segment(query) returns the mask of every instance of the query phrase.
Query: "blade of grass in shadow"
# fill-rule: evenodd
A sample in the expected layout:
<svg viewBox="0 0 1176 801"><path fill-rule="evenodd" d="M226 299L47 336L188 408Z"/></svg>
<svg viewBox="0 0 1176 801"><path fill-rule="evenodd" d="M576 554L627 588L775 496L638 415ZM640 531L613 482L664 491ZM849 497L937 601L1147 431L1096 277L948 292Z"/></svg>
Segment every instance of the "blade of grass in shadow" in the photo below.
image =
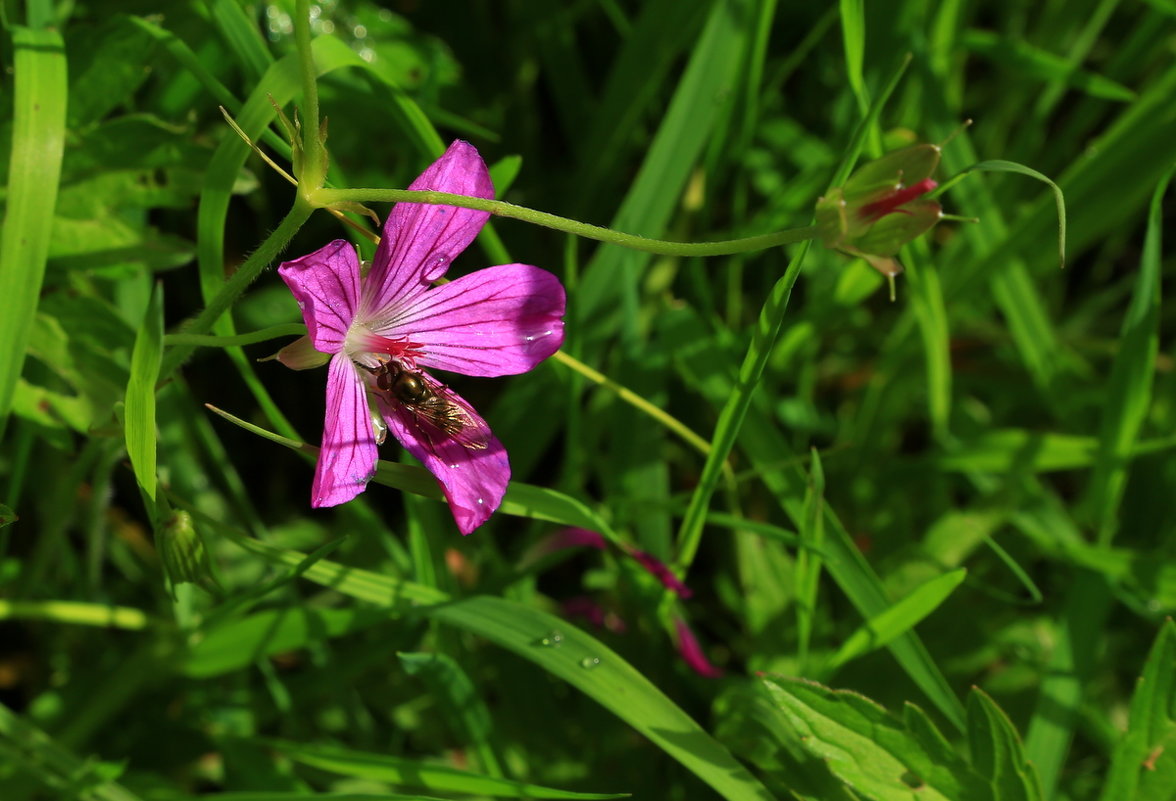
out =
<svg viewBox="0 0 1176 801"><path fill-rule="evenodd" d="M48 254L62 160L67 98L66 57L59 32L16 27L12 29L14 51L12 140L2 241L0 241L0 295L5 306L0 318L0 434L4 430L16 385L21 375L33 320L37 309Z"/></svg>
<svg viewBox="0 0 1176 801"><path fill-rule="evenodd" d="M1175 167L1171 167L1160 180L1152 197L1140 265L1130 305L1123 323L1108 385L1108 398L1104 405L1097 457L1087 490L1086 504L1097 531L1099 544L1109 545L1117 529L1117 514L1127 482L1127 464L1151 403L1153 379L1159 347L1159 318L1161 306L1161 284L1163 199Z"/></svg>
<svg viewBox="0 0 1176 801"><path fill-rule="evenodd" d="M323 560L310 567L303 577L335 591L401 613L416 613L486 638L577 688L623 720L730 801L774 801L772 795L734 757L648 679L607 646L562 619L511 600L486 596L452 599L435 589ZM277 565L302 563L305 554L275 548L227 529L221 530L239 545Z"/></svg>
<svg viewBox="0 0 1176 801"><path fill-rule="evenodd" d="M127 452L139 486L153 505L156 497L156 387L162 355L163 323L162 300L162 285L156 285L137 336L132 354L130 373L125 396L124 426ZM154 519L155 511L153 507L149 512Z"/></svg>
<svg viewBox="0 0 1176 801"><path fill-rule="evenodd" d="M910 630L925 617L935 611L963 581L966 575L966 568L958 568L923 583L879 615L868 620L850 635L825 665L826 676L856 658L884 646L902 634Z"/></svg>

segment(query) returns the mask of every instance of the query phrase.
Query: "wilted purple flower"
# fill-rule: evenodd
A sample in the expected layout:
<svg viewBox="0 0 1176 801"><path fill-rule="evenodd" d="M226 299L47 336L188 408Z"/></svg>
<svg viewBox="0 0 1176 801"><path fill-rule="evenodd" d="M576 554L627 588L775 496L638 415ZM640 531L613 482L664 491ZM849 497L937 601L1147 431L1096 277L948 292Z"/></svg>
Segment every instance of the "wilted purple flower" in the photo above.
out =
<svg viewBox="0 0 1176 801"><path fill-rule="evenodd" d="M487 268L434 288L453 259L472 242L490 215L486 212L449 206L403 203L393 206L369 271L363 272L354 246L340 239L307 256L283 263L278 270L302 308L309 335L281 351L278 359L296 370L322 363L330 355L323 437L312 490L312 507L333 506L355 498L374 474L378 447L370 401L401 444L437 477L463 535L480 526L499 505L511 475L506 451L471 405L420 368L435 368L475 376L499 376L526 372L560 348L563 340L564 289L552 274L531 265L511 264ZM474 147L459 139L408 188L491 198L495 195L486 166Z"/></svg>
<svg viewBox="0 0 1176 801"><path fill-rule="evenodd" d="M717 678L723 676L723 670L713 665L704 654L695 634L686 622L681 618L676 617L674 621L677 638L677 645L680 655L690 668L700 675L707 678Z"/></svg>

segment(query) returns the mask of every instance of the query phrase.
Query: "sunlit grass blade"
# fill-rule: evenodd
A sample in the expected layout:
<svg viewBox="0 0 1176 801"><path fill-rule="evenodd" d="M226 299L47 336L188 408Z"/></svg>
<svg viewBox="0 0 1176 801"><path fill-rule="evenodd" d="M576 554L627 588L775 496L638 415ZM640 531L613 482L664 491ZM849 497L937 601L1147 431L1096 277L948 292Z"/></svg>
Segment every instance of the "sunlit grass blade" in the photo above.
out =
<svg viewBox="0 0 1176 801"><path fill-rule="evenodd" d="M485 638L530 661L582 691L637 730L730 801L772 801L772 795L726 750L634 667L602 643L562 619L514 601L481 595L453 601L439 591L324 560L309 568L304 577L338 592L383 607L390 607L402 613L409 610ZM277 549L249 539L232 536L239 545L279 565L301 562L303 554Z"/></svg>
<svg viewBox="0 0 1176 801"><path fill-rule="evenodd" d="M255 23L249 19L243 7L235 0L211 0L208 4L212 13L212 17L220 33L228 43L239 64L247 71L252 79L259 79L272 63L273 59Z"/></svg>
<svg viewBox="0 0 1176 801"><path fill-rule="evenodd" d="M869 100L866 90L863 73L866 33L864 0L840 0L839 5L847 78L855 96L860 111L865 114L869 107Z"/></svg>
<svg viewBox="0 0 1176 801"><path fill-rule="evenodd" d="M0 240L0 298L4 299L4 312L0 316L0 434L7 420L15 387L23 369L30 331L40 295L49 247L63 154L67 98L66 59L60 34L56 31L13 27L13 110L12 139L2 242Z"/></svg>

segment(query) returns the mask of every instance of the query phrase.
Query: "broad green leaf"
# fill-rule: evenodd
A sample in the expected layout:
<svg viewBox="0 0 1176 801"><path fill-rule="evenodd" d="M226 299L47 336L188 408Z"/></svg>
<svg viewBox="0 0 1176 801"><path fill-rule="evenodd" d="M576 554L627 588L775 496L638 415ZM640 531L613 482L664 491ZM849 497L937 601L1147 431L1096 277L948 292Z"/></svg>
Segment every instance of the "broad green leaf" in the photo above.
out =
<svg viewBox="0 0 1176 801"><path fill-rule="evenodd" d="M20 377L44 275L62 160L67 99L66 61L61 38L57 31L13 27L14 74L12 142L2 240L0 244L0 298L4 298L4 313L0 315L0 433L6 422L16 384Z"/></svg>
<svg viewBox="0 0 1176 801"><path fill-rule="evenodd" d="M532 662L593 698L698 776L729 801L772 801L772 795L726 750L657 687L610 648L561 618L507 599L483 596L454 600L435 589L323 560L310 567L303 576L337 592L402 613L410 611L481 636ZM224 530L241 546L277 564L298 565L305 555L276 549Z"/></svg>
<svg viewBox="0 0 1176 801"><path fill-rule="evenodd" d="M137 480L145 495L154 503L156 495L156 387L162 354L163 324L162 301L162 287L158 285L153 293L142 325L137 335L132 355L130 377L126 388L124 425L127 450Z"/></svg>
<svg viewBox="0 0 1176 801"><path fill-rule="evenodd" d="M1020 738L1006 714L979 688L973 687L968 699L968 741L973 769L990 783L993 793L992 797L1001 801L1042 801L1043 795L1033 766L1026 761Z"/></svg>
<svg viewBox="0 0 1176 801"><path fill-rule="evenodd" d="M929 733L921 728L918 737L901 722L868 698L848 691L832 690L817 684L798 679L768 678L762 682L802 747L812 755L825 761L830 770L856 792L877 801L910 801L913 797L926 801L980 801L987 798L980 788L978 779L961 757L946 758L941 748L942 736L931 737L934 753L924 746Z"/></svg>
<svg viewBox="0 0 1176 801"><path fill-rule="evenodd" d="M294 761L333 773L377 781L410 788L420 788L428 792L447 793L463 793L481 796L546 799L609 799L625 797L624 793L585 793L565 791L507 779L467 772L423 761L329 746L296 744L292 742L268 740L264 742Z"/></svg>
<svg viewBox="0 0 1176 801"><path fill-rule="evenodd" d="M1111 766L1099 801L1170 801L1176 782L1176 624L1169 618L1163 623L1150 651L1132 697L1128 728L1114 748Z"/></svg>
<svg viewBox="0 0 1176 801"><path fill-rule="evenodd" d="M911 629L925 617L935 611L962 582L967 572L965 568L960 568L941 575L922 584L885 611L867 621L848 638L830 660L826 669L833 670L860 656L884 646Z"/></svg>

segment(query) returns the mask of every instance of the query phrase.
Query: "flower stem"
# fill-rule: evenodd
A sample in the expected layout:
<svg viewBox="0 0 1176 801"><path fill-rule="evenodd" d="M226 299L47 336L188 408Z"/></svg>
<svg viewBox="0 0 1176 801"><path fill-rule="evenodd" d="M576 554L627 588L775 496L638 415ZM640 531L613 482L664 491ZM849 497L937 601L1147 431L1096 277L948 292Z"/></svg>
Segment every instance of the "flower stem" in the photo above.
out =
<svg viewBox="0 0 1176 801"><path fill-rule="evenodd" d="M302 174L298 176L303 191L312 192L323 185L325 178L326 154L324 144L320 136L319 107L317 92L317 75L311 45L309 0L297 0L293 21L296 47L298 52L303 94L303 117L301 121L303 140Z"/></svg>
<svg viewBox="0 0 1176 801"><path fill-rule="evenodd" d="M196 347L227 347L248 345L292 335L302 335L306 333L306 326L301 323L291 323L272 326L248 333L230 336L207 335L186 333L169 334L164 337L164 344L169 345L188 345Z"/></svg>
<svg viewBox="0 0 1176 801"><path fill-rule="evenodd" d="M314 207L298 195L293 206L279 225L261 244L258 248L234 273L198 316L179 333L186 335L205 335L220 317L230 307L266 266L270 264L314 211ZM162 383L189 356L196 346L190 342L174 344L164 355L159 378Z"/></svg>
<svg viewBox="0 0 1176 801"><path fill-rule="evenodd" d="M326 206L343 201L366 202L407 202L454 206L490 212L497 216L512 218L587 238L662 255L689 257L727 255L761 250L805 241L817 237L814 225L745 238L714 242L690 243L651 239L577 221L501 201L440 192L385 189L336 189L322 188L314 192L310 199L315 205Z"/></svg>

